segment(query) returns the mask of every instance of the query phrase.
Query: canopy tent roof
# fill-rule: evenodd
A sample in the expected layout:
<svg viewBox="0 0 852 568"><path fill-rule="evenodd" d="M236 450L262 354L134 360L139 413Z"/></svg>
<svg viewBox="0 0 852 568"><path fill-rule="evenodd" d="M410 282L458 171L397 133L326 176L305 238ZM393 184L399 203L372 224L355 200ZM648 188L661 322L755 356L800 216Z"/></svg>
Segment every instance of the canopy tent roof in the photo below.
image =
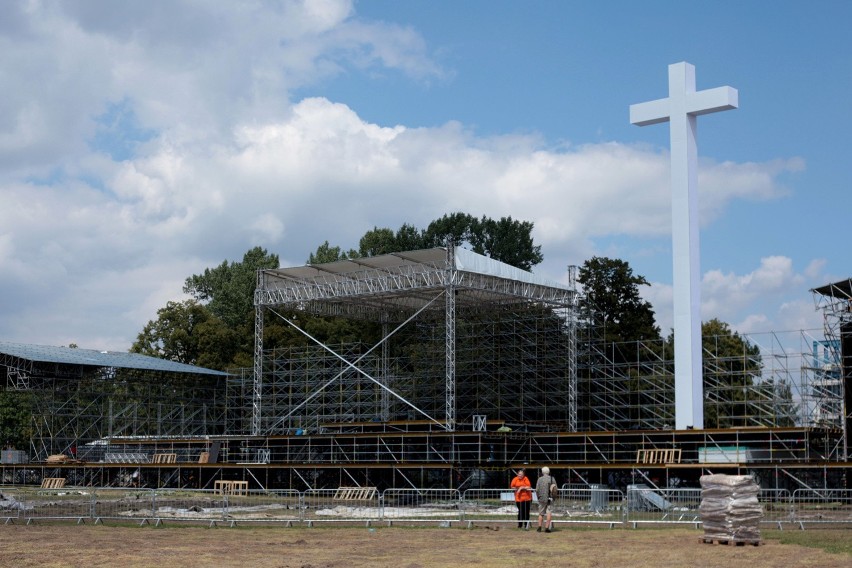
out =
<svg viewBox="0 0 852 568"><path fill-rule="evenodd" d="M462 248L438 247L376 256L294 267L262 270L255 294L255 306L288 306L338 315L374 317L377 311L388 317L401 316L423 308L450 287L454 289L457 306L464 308L488 303L513 304L533 302L559 307L570 306L576 293L572 288ZM444 310L444 302L434 302L430 309Z"/></svg>
<svg viewBox="0 0 852 568"><path fill-rule="evenodd" d="M93 367L107 367L191 374L219 375L224 376L228 374L223 372L144 355L124 352L98 351L97 350L4 342L0 341L0 355L35 362L86 366Z"/></svg>
<svg viewBox="0 0 852 568"><path fill-rule="evenodd" d="M852 278L848 278L843 280L812 289L811 292L824 296L852 300Z"/></svg>

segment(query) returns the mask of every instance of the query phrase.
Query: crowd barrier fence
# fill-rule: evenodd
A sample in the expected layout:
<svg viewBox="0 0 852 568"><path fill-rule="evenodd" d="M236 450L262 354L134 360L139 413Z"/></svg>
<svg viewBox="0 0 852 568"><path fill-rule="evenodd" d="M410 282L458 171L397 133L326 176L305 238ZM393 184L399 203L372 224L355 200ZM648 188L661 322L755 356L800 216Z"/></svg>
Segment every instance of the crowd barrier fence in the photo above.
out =
<svg viewBox="0 0 852 568"><path fill-rule="evenodd" d="M239 494L229 494L211 490L162 489L135 489L72 487L45 489L26 486L0 487L0 519L4 524L62 521L102 523L106 521L157 524L180 521L211 524L269 523L312 526L316 523L373 523L450 526L455 524L478 525L513 525L518 522L513 492L508 489L387 489L381 492L373 488L290 490L249 490ZM550 506L554 525L583 524L634 528L648 524L701 526L700 512L701 490L696 488L651 488L644 486L630 486L626 492L595 486L587 488L562 488ZM803 529L807 526L852 526L852 490L840 489L761 489L758 496L764 515L761 524ZM534 497L530 513L532 526L537 523L538 505Z"/></svg>

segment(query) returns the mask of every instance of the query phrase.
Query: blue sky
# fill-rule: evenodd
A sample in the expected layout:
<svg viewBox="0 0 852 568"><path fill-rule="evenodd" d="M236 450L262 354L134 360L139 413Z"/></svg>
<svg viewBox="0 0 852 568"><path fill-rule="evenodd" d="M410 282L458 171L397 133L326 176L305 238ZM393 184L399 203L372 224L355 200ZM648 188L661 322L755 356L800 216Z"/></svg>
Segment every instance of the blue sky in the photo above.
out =
<svg viewBox="0 0 852 568"><path fill-rule="evenodd" d="M629 105L667 96L667 65L684 60L695 65L698 89L729 85L739 90L740 109L699 118L702 296L702 317L718 317L745 333L818 328L821 324L808 289L850 276L847 218L852 205L849 163L852 4L841 1L792 2L394 1L325 1L264 3L49 1L9 3L0 24L0 222L0 338L13 341L124 350L167 300L180 300L183 279L259 245L280 256L284 265L302 264L323 240L349 249L371 227L419 226L451 211L533 221L545 259L535 272L564 281L567 266L600 255L624 259L653 285L643 290L665 331L671 326L671 251L667 124L640 128L629 124Z"/></svg>

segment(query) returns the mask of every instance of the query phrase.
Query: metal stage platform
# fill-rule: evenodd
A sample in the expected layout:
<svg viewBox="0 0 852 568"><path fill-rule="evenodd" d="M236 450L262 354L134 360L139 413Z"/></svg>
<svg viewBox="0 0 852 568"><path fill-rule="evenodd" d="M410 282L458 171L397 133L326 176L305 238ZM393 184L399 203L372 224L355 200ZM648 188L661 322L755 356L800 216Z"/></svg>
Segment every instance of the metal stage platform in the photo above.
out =
<svg viewBox="0 0 852 568"><path fill-rule="evenodd" d="M852 464L840 460L840 431L815 428L751 428L708 430L604 432L548 432L543 425L513 425L490 420L481 431L463 430L448 432L427 421L326 424L315 434L253 437L117 438L79 448L78 459L64 463L3 464L3 484L40 483L45 478L63 478L73 486L213 489L215 480L246 480L250 489L328 489L343 486L368 486L381 488L506 488L516 468L550 466L560 483L608 486L617 490L636 481L662 487L696 487L699 475L718 472L755 475L763 489L792 489L848 486Z"/></svg>

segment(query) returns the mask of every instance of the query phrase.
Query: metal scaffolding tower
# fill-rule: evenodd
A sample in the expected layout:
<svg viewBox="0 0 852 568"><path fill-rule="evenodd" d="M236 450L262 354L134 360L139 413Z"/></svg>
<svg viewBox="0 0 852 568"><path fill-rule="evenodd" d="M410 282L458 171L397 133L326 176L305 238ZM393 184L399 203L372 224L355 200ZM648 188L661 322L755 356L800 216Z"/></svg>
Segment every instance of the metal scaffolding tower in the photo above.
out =
<svg viewBox="0 0 852 568"><path fill-rule="evenodd" d="M807 372L808 354L804 349L814 338L808 332L738 335L733 343L730 336L707 336L703 338L703 367L705 428L819 426L809 409L809 398L819 381ZM582 327L578 345L579 431L671 430L674 424L673 348L667 340L615 343L606 343L596 338L597 327ZM825 395L821 404L828 405L838 403Z"/></svg>
<svg viewBox="0 0 852 568"><path fill-rule="evenodd" d="M813 358L814 380L811 395L814 399L813 410L815 419L843 429L843 458L849 457L848 437L852 424L852 277L811 290L817 308L823 315L824 329L824 341L813 344Z"/></svg>
<svg viewBox="0 0 852 568"><path fill-rule="evenodd" d="M575 324L576 289L543 280L529 273L457 247L449 246L309 266L260 271L255 298L256 308L273 313L314 342L308 349L264 350L262 316L256 318L256 357L253 381L252 434L264 434L316 426L323 421L337 422L426 418L453 432L459 423L472 423L474 414L520 423L548 423L566 430L576 427L576 350ZM283 313L296 310L318 315L353 318L382 324L382 339L372 347L363 344L328 346L314 339ZM330 390L337 397L328 405Z"/></svg>

